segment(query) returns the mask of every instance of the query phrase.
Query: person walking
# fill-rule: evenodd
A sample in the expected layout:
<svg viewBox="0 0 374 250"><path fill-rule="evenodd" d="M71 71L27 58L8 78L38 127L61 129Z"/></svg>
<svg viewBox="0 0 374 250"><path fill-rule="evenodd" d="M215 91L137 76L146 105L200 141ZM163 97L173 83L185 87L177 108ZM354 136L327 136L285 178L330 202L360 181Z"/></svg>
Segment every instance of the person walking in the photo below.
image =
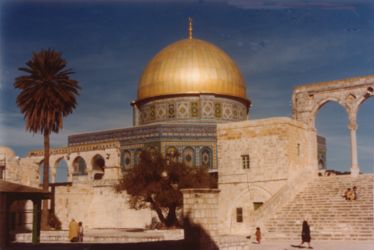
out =
<svg viewBox="0 0 374 250"><path fill-rule="evenodd" d="M79 242L83 242L84 231L82 222L81 221L78 223L79 229L79 233L78 240Z"/></svg>
<svg viewBox="0 0 374 250"><path fill-rule="evenodd" d="M72 219L69 224L69 238L70 242L76 242L78 241L79 231L79 227L77 222L73 219Z"/></svg>
<svg viewBox="0 0 374 250"><path fill-rule="evenodd" d="M256 234L256 240L259 245L261 241L261 231L259 227L256 227L256 231L255 236Z"/></svg>
<svg viewBox="0 0 374 250"><path fill-rule="evenodd" d="M302 231L301 236L302 240L300 246L301 248L306 241L308 244L308 248L312 249L311 244L310 246L311 239L310 232L310 228L308 222L305 220L304 219L302 226Z"/></svg>

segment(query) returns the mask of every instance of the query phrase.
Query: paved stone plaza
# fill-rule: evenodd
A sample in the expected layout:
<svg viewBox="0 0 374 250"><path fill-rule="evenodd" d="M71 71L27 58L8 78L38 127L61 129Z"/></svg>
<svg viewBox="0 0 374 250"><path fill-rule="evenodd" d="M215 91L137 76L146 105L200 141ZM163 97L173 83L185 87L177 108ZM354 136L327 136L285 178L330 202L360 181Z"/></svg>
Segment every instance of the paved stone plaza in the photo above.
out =
<svg viewBox="0 0 374 250"><path fill-rule="evenodd" d="M138 243L118 243L114 244L106 243L73 243L47 244L43 243L38 245L33 245L29 243L25 244L15 244L3 249L6 250L12 250L35 249L42 250L46 249L57 250L83 249L87 250L102 249L154 249L172 249L176 250L181 249L191 249L189 245L185 244L181 241L166 241L164 242ZM313 241L312 244L313 249L318 250L374 250L374 241ZM281 250L304 249L309 249L305 245L303 249L296 246L300 243L299 242L279 241L274 241L264 242L258 245L253 243L252 240L248 240L248 250Z"/></svg>
<svg viewBox="0 0 374 250"><path fill-rule="evenodd" d="M173 230L147 230L125 229L120 230L116 229L103 229L101 230L90 230L86 235L84 243L69 243L67 239L67 231L58 231L42 232L41 240L41 244L36 246L29 243L21 243L23 238L23 242L29 242L27 235L31 238L31 234L18 235L18 242L5 249L56 249L60 250L64 249L84 249L88 250L97 249L186 249L193 249L191 243L188 243L183 240L183 231L179 229ZM305 243L303 249L297 246L301 243L297 240L265 240L260 244L256 243L253 236L249 239L244 236L225 235L220 238L220 249L235 250L239 249L252 250L279 250L308 249ZM354 241L312 240L311 244L313 249L322 250L374 250L374 240ZM234 241L244 243L238 248L230 248L229 245Z"/></svg>
<svg viewBox="0 0 374 250"><path fill-rule="evenodd" d="M319 250L374 250L374 241L312 241L311 244L314 250ZM280 241L271 241L267 242L264 242L259 245L257 244L251 244L249 249L252 250L282 250L303 249L308 249L306 244L304 244L304 248L294 247L301 243L300 242Z"/></svg>

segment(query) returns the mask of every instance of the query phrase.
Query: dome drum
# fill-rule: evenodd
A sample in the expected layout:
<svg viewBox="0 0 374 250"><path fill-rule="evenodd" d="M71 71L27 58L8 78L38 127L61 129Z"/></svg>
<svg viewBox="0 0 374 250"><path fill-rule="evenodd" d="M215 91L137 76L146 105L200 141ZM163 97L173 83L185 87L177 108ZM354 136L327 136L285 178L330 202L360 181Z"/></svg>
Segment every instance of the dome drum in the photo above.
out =
<svg viewBox="0 0 374 250"><path fill-rule="evenodd" d="M135 110L134 125L142 125L161 122L184 123L188 122L199 123L199 122L206 123L229 122L246 120L248 112L248 104L244 103L240 100L221 96L205 94L199 95L180 95L153 99L146 102L133 104Z"/></svg>

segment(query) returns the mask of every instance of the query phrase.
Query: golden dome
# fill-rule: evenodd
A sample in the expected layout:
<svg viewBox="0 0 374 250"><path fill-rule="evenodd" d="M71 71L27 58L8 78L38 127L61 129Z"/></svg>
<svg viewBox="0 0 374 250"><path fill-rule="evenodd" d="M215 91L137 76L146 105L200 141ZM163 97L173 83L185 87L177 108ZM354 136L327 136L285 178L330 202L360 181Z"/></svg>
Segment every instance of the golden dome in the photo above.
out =
<svg viewBox="0 0 374 250"><path fill-rule="evenodd" d="M170 45L159 52L147 65L140 79L138 87L138 100L161 96L184 94L199 94L203 93L230 96L246 100L247 102L246 91L246 86L242 75L234 61L222 50L210 43L201 40L189 38L191 39L180 40Z"/></svg>

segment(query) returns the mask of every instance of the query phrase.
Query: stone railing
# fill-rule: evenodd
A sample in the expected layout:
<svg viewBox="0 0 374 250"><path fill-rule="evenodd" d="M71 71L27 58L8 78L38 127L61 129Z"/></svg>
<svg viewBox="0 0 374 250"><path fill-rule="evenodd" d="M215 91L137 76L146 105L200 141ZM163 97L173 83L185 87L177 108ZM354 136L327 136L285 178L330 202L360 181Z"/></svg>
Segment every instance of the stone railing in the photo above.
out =
<svg viewBox="0 0 374 250"><path fill-rule="evenodd" d="M260 226L265 232L266 230L265 222L273 215L275 211L293 200L299 192L303 190L314 178L317 178L317 174L309 169L305 168L300 172L289 179L285 185L258 209L254 211L254 212L251 216L251 224L255 227Z"/></svg>

